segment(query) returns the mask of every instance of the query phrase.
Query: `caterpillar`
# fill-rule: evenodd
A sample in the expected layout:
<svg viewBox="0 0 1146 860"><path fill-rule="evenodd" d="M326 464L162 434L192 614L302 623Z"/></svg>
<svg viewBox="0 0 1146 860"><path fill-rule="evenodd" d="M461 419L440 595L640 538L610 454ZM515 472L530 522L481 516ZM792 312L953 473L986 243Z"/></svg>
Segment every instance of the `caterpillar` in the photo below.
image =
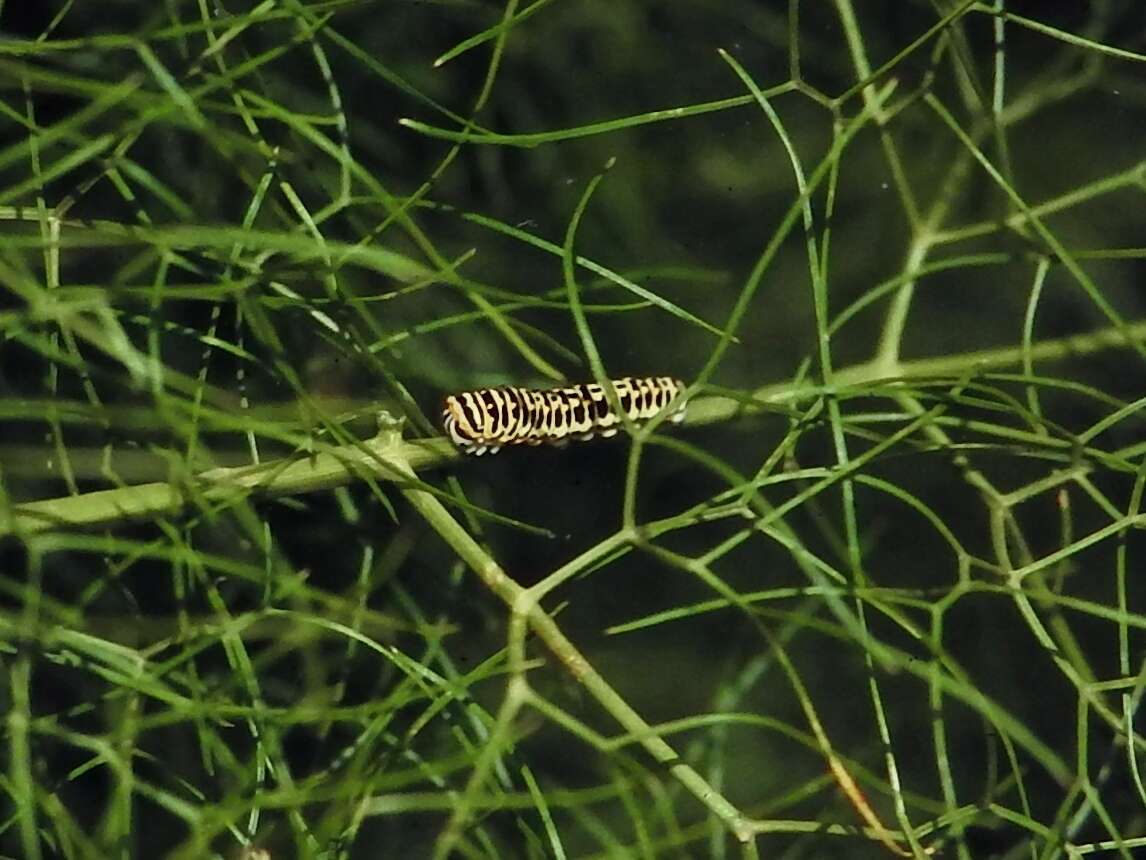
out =
<svg viewBox="0 0 1146 860"><path fill-rule="evenodd" d="M466 454L496 453L504 445L566 444L570 439L587 440L598 434L606 438L617 433L620 419L612 409L601 384L593 382L566 387L537 390L513 386L486 388L449 395L443 400L442 423L447 436ZM684 383L671 377L625 377L611 381L621 408L630 420L641 424L676 403L668 419L678 424L685 416Z"/></svg>

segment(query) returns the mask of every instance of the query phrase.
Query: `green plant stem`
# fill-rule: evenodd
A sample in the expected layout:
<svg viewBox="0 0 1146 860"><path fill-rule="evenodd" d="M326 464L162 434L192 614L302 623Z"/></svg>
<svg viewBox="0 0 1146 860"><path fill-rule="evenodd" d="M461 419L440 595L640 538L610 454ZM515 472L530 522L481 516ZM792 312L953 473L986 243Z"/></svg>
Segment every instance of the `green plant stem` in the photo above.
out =
<svg viewBox="0 0 1146 860"><path fill-rule="evenodd" d="M751 838L751 832L745 819L736 808L704 780L700 774L682 760L673 748L610 686L540 605L532 593L515 582L479 545L433 494L413 486L401 491L410 503L458 555L511 610L515 616L521 617L566 669L629 734L659 763L668 769L678 781L727 826L738 839L745 841ZM414 480L413 469L398 461L395 466ZM515 651L515 643L510 642L510 651ZM391 463L398 458L392 452Z"/></svg>
<svg viewBox="0 0 1146 860"><path fill-rule="evenodd" d="M266 497L281 497L334 488L366 476L379 481L394 481L394 476L379 458L381 440L369 440L257 465L207 470L186 486L165 482L154 482L18 504L0 513L0 534L27 535L63 527L104 527L128 521L176 515L195 498L218 504L253 493ZM981 373L1035 361L1046 362L1146 342L1146 319L1120 327L1112 327L1025 346L1006 347L898 362L890 379L884 363L864 362L834 371L833 391L895 380L914 380L967 374L969 368ZM726 421L774 404L799 402L823 393L823 386L807 380L798 384L779 382L760 387L744 400L722 396L700 396L690 402L685 425L697 426ZM418 472L457 462L462 456L443 438L401 443L400 458Z"/></svg>

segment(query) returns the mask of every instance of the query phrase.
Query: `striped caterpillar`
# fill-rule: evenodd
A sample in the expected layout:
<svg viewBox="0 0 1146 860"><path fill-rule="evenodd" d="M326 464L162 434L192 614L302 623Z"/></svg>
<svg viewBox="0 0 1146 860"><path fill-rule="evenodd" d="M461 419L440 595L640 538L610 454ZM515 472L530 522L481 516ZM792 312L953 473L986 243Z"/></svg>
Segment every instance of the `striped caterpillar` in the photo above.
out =
<svg viewBox="0 0 1146 860"><path fill-rule="evenodd" d="M446 396L442 412L442 424L451 441L467 454L495 453L504 445L564 444L571 439L588 440L599 434L605 438L616 434L621 419L612 409L601 384L593 382L565 387L536 390L513 386L477 389ZM676 403L668 419L677 424L685 417L684 382L670 377L625 377L612 381L620 407L632 422L642 423Z"/></svg>

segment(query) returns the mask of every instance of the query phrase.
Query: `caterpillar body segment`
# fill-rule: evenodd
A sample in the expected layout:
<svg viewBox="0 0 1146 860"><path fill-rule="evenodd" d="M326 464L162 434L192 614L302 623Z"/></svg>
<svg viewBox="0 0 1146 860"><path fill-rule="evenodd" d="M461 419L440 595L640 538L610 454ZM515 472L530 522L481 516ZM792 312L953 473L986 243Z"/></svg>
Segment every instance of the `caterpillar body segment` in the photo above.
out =
<svg viewBox="0 0 1146 860"><path fill-rule="evenodd" d="M530 389L513 386L478 389L445 397L442 414L443 427L450 440L467 454L496 453L504 445L566 445L571 439L587 440L599 435L609 438L617 433L622 420L613 410L601 385L592 382L551 389ZM675 407L667 419L674 423L682 421L685 415L684 382L670 377L626 377L611 381L620 407L631 421L642 424L667 408Z"/></svg>

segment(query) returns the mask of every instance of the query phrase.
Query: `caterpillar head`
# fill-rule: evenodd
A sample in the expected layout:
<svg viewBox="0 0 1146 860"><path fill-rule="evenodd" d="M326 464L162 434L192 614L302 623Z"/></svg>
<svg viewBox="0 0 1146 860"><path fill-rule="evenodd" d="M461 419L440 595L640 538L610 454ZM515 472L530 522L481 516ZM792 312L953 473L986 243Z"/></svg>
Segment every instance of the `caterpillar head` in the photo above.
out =
<svg viewBox="0 0 1146 860"><path fill-rule="evenodd" d="M442 417L442 427L452 443L468 455L479 455L485 453L487 448L482 437L477 414L472 414L472 407L468 409L463 401L464 395L449 395L443 400Z"/></svg>

